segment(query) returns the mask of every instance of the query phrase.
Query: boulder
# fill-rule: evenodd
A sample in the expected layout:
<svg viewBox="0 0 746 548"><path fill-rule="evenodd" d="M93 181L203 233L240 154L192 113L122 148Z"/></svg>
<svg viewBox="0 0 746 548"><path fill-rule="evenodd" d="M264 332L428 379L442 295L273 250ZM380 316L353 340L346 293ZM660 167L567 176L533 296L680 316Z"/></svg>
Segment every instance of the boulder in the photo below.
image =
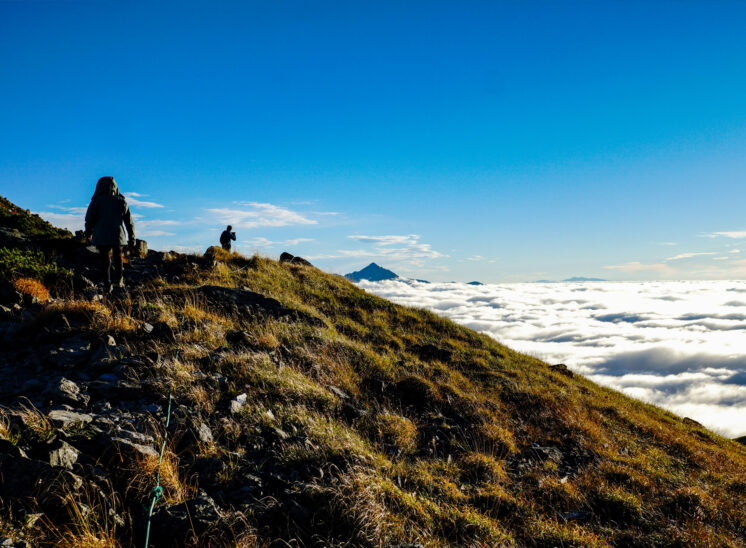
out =
<svg viewBox="0 0 746 548"><path fill-rule="evenodd" d="M57 401L68 402L78 404L87 405L90 398L76 383L62 376L58 381L57 380L47 392L47 394Z"/></svg>
<svg viewBox="0 0 746 548"><path fill-rule="evenodd" d="M60 467L72 470L74 464L78 461L79 452L72 446L66 442L58 439L55 446L49 453L49 462L51 466Z"/></svg>
<svg viewBox="0 0 746 548"><path fill-rule="evenodd" d="M555 372L561 374L570 378L574 378L574 373L564 364L555 364L548 367Z"/></svg>
<svg viewBox="0 0 746 548"><path fill-rule="evenodd" d="M89 424L92 420L92 416L88 414L75 412L62 409L54 409L48 413L48 419L56 426L64 428L81 424Z"/></svg>
<svg viewBox="0 0 746 548"><path fill-rule="evenodd" d="M203 443L213 443L213 437L210 427L204 423L201 423L197 429L198 439Z"/></svg>
<svg viewBox="0 0 746 548"><path fill-rule="evenodd" d="M295 256L287 252L283 252L279 258L279 263L285 263L298 264L306 266L314 266L309 261L299 256Z"/></svg>
<svg viewBox="0 0 746 548"><path fill-rule="evenodd" d="M241 412L246 403L247 399L247 395L248 394L244 393L237 396L230 402L229 409L231 414L236 414Z"/></svg>
<svg viewBox="0 0 746 548"><path fill-rule="evenodd" d="M130 253L135 257L143 258L147 257L148 253L148 249L147 242L143 240L137 239L136 238L134 246L130 248Z"/></svg>

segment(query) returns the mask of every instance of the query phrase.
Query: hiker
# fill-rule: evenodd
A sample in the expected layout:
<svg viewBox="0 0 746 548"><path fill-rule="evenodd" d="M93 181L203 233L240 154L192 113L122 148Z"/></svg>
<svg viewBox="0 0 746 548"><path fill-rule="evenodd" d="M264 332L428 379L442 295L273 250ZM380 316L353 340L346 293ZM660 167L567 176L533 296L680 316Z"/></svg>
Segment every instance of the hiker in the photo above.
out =
<svg viewBox="0 0 746 548"><path fill-rule="evenodd" d="M88 207L85 219L85 235L98 250L101 256L105 287L108 293L112 288L111 268L112 264L111 254L113 254L115 280L114 285L119 288L124 288L123 278L122 249L128 242L125 236L125 226L129 239L129 245L134 247L135 239L134 224L125 197L121 194L113 177L103 177L98 180L95 192Z"/></svg>
<svg viewBox="0 0 746 548"><path fill-rule="evenodd" d="M235 241L236 237L235 232L232 232L232 226L228 225L226 230L222 232L220 238L220 242L223 249L227 251L231 251L231 240Z"/></svg>

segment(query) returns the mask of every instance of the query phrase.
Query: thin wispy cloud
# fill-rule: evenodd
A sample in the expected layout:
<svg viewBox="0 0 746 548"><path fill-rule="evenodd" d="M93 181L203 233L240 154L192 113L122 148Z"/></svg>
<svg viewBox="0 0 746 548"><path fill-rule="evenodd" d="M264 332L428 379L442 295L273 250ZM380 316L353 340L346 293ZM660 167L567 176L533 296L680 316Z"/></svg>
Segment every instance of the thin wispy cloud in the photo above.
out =
<svg viewBox="0 0 746 548"><path fill-rule="evenodd" d="M425 260L438 259L447 256L433 249L431 244L420 242L420 235L414 234L406 235L385 235L381 236L353 235L347 237L364 244L370 244L370 247L359 249L343 249L337 250L337 257L354 258L363 258L387 260L392 263L406 263L410 266L423 266Z"/></svg>
<svg viewBox="0 0 746 548"><path fill-rule="evenodd" d="M138 226L145 228L165 226L178 226L182 224L182 223L178 221L172 220L152 219L154 220L143 220L138 223Z"/></svg>
<svg viewBox="0 0 746 548"><path fill-rule="evenodd" d="M670 261L686 259L692 258L700 256L716 255L718 252L688 252L686 253L682 253L665 259L666 261Z"/></svg>
<svg viewBox="0 0 746 548"><path fill-rule="evenodd" d="M673 272L672 268L668 265L662 263L650 264L645 264L635 261L616 265L611 265L603 266L604 269L613 270L625 273L637 274L644 273L655 273L661 275L666 275Z"/></svg>
<svg viewBox="0 0 746 548"><path fill-rule="evenodd" d="M64 205L71 200L65 200L57 204L50 204L45 206L56 211L39 211L35 212L43 219L58 227L64 228L73 232L84 229L85 214L88 208L84 206L72 206Z"/></svg>
<svg viewBox="0 0 746 548"><path fill-rule="evenodd" d="M421 236L414 234L408 235L397 235L375 236L353 235L348 236L349 239L352 239L362 243L367 243L379 246L399 245L406 244L416 244Z"/></svg>
<svg viewBox="0 0 746 548"><path fill-rule="evenodd" d="M722 237L734 239L746 239L746 231L724 231L720 232L713 232L702 235L710 238L715 238Z"/></svg>
<svg viewBox="0 0 746 548"><path fill-rule="evenodd" d="M148 208L161 208L166 207L159 203L154 202L150 201L139 200L138 197L142 197L143 195L138 193L128 192L127 193L123 193L127 200L128 205L133 207Z"/></svg>
<svg viewBox="0 0 746 548"><path fill-rule="evenodd" d="M597 382L692 418L720 432L733 437L746 434L746 362L742 341L746 331L746 299L733 297L746 296L746 282L736 281L612 283L494 284L475 286L460 283L374 282L360 282L363 288L401 304L430 309L468 327L484 332L516 350L534 355L551 363L562 363Z"/></svg>
<svg viewBox="0 0 746 548"><path fill-rule="evenodd" d="M45 211L38 211L40 212L35 212L45 220L58 227L64 228L73 232L84 229L84 213L65 213Z"/></svg>
<svg viewBox="0 0 746 548"><path fill-rule="evenodd" d="M338 249L332 252L320 253L308 257L315 260L354 259L375 261L384 263L390 268L394 268L398 271L412 271L425 272L440 271L439 265L432 264L428 261L444 258L449 256L434 249L431 244L421 242L421 236L417 234L393 235L366 235L354 234L346 237L364 245L355 249Z"/></svg>
<svg viewBox="0 0 746 548"><path fill-rule="evenodd" d="M138 236L145 237L159 237L174 236L177 234L170 232L159 230L143 230L138 233Z"/></svg>
<svg viewBox="0 0 746 548"><path fill-rule="evenodd" d="M269 203L249 202L236 202L236 208L214 208L206 210L221 224L231 225L235 228L282 227L296 225L316 225L317 221L308 217L303 213Z"/></svg>
<svg viewBox="0 0 746 548"><path fill-rule="evenodd" d="M279 246L295 246L301 244L315 241L314 239L308 238L298 238L279 241L273 241L263 237L256 237L247 241L247 245L250 247L263 248L271 248Z"/></svg>

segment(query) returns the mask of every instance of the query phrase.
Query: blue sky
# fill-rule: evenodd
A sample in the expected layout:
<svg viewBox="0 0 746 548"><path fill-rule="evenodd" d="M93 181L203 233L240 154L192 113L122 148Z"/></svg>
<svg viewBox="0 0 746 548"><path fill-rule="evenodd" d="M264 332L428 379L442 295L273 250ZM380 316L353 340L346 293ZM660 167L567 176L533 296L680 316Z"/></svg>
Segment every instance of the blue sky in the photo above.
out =
<svg viewBox="0 0 746 548"><path fill-rule="evenodd" d="M742 2L216 2L0 1L0 193L60 224L76 225L99 176L114 175L138 216L137 231L153 248L205 249L228 221L237 227L239 250L276 256L283 250L309 257L323 269L345 273L375 261L404 275L439 280L521 281L582 275L616 279L742 278L746 273L746 55L746 5Z"/></svg>

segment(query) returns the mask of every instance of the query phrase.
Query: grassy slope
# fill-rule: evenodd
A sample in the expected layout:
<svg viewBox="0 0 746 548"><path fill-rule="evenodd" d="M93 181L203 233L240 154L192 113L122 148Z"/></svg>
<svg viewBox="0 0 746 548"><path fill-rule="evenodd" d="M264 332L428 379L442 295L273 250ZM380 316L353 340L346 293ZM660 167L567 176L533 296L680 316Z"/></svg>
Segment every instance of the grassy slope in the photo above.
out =
<svg viewBox="0 0 746 548"><path fill-rule="evenodd" d="M251 447L262 442L259 432L276 428L292 436L272 448L271 462L285 471L312 470L317 478L303 499L318 510L310 531L307 521L289 529L255 522L260 539L297 536L307 541L320 534L324 542L349 538L359 544L382 545L392 542L423 542L429 546L524 544L547 545L742 545L746 538L746 448L679 417L577 377L569 378L538 360L512 351L494 340L422 310L402 307L364 292L342 278L308 268L255 257L250 261L233 257L208 272L192 273L183 286L144 288L138 309L177 328L177 342L164 352L180 356L160 371L156 384L175 390L177 399L199 408L216 433L218 443L207 451L230 464L229 450L251 454ZM190 288L203 283L250 288L321 319L322 326L225 316L191 295ZM200 374L217 372L227 376L229 397L247 391L251 405L238 417L209 422L213 410L227 401L200 382ZM249 334L252 350L232 350L219 359L206 359L212 349L225 345L225 333L239 326ZM347 403L328 387L337 387L351 397ZM170 301L161 297L167 293L179 295Z"/></svg>
<svg viewBox="0 0 746 548"><path fill-rule="evenodd" d="M60 229L55 227L37 215L30 212L17 206L5 198L0 195L0 227L19 230L20 232L29 236L43 238L67 238L72 237L71 233L64 229Z"/></svg>

